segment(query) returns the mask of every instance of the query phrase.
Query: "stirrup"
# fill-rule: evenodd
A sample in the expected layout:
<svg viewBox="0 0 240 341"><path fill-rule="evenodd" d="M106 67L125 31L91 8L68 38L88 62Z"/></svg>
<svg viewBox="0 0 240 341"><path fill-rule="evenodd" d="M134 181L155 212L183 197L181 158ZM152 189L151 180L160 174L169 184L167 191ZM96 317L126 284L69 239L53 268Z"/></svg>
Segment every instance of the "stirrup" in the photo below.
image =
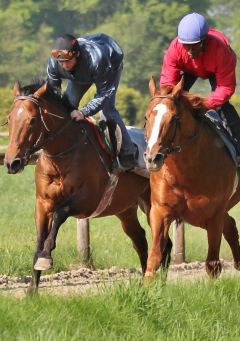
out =
<svg viewBox="0 0 240 341"><path fill-rule="evenodd" d="M115 174L118 174L124 172L133 170L137 164L137 163L131 167L124 167L119 160L119 158L118 157L113 160L113 171L111 171Z"/></svg>
<svg viewBox="0 0 240 341"><path fill-rule="evenodd" d="M237 168L240 168L240 155L238 155L236 156Z"/></svg>

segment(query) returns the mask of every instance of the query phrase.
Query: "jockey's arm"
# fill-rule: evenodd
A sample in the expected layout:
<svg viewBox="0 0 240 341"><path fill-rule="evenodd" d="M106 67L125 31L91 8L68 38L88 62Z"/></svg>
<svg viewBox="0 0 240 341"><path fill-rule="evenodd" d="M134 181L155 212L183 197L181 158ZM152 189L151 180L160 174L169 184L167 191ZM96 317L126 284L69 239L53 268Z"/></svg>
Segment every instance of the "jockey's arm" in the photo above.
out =
<svg viewBox="0 0 240 341"><path fill-rule="evenodd" d="M216 78L216 89L207 97L205 101L205 105L209 108L216 108L221 106L230 99L235 90L236 86L236 75L235 71L236 63L236 56L234 52L230 49L225 49L220 52L216 59L218 63L216 67L215 80Z"/></svg>
<svg viewBox="0 0 240 341"><path fill-rule="evenodd" d="M166 51L163 59L163 63L160 76L160 86L163 85L168 85L173 86L177 84L180 81L181 77L181 69L178 62L177 47L176 42L177 41L173 40Z"/></svg>
<svg viewBox="0 0 240 341"><path fill-rule="evenodd" d="M47 80L50 85L51 86L52 86L55 92L60 95L61 93L61 87L62 81L55 69L54 66L53 61L52 63L52 58L49 58L48 64L47 67Z"/></svg>
<svg viewBox="0 0 240 341"><path fill-rule="evenodd" d="M106 81L99 83L96 84L96 87L97 91L93 99L92 99L85 105L80 109L82 113L86 116L91 116L95 114L101 110L103 106L105 101L111 97L116 90L115 86L112 84L110 84Z"/></svg>

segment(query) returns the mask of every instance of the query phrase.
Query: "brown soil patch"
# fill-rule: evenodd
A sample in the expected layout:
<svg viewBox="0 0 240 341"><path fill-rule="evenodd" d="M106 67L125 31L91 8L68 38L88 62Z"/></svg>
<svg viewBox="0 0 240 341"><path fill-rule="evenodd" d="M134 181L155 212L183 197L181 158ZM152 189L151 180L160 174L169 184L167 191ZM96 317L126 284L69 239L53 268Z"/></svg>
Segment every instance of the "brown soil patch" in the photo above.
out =
<svg viewBox="0 0 240 341"><path fill-rule="evenodd" d="M65 271L51 275L43 275L40 282L39 291L41 293L52 293L59 296L66 295L72 295L76 294L80 295L87 294L93 294L102 290L108 286L111 286L122 281L127 282L133 278L141 278L141 272L136 269L122 269L117 267L113 267L109 269L101 270L93 270L83 267L69 271ZM204 263L198 262L191 263L185 263L178 265L170 265L168 276L168 281L173 282L204 280L208 280L208 277L205 271ZM4 275L0 275L0 294L9 294L17 297L21 297L25 296L26 290L30 282L31 278L30 276L22 276L16 277ZM221 276L240 276L240 273L234 269L231 262L222 262L223 268Z"/></svg>

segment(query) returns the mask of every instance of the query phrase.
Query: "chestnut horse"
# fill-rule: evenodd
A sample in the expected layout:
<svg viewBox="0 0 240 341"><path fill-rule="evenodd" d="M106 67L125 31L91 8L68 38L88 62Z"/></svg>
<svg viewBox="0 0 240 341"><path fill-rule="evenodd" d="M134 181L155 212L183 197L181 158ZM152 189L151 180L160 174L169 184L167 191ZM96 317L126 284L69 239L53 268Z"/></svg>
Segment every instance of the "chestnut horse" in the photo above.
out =
<svg viewBox="0 0 240 341"><path fill-rule="evenodd" d="M204 107L203 98L182 91L183 79L173 88L167 87L156 89L153 77L149 83L151 98L146 114L146 129L147 147L145 155L145 160L147 168L150 172L151 200L150 223L152 231L152 245L148 256L146 276L153 277L156 271L161 265L163 257L163 253L168 237L169 228L172 221L176 219L183 220L193 225L206 229L208 240L208 252L205 265L206 271L210 277L217 277L221 271L219 256L222 233L232 249L235 269L240 269L240 254L239 237L235 221L227 212L237 204L240 198L240 190L237 170L235 165L219 137L201 117Z"/></svg>
<svg viewBox="0 0 240 341"><path fill-rule="evenodd" d="M16 83L14 89L15 99L10 113L8 117L9 133L9 144L5 156L5 164L9 173L14 174L20 172L27 164L32 154L38 150L42 149L35 169L36 199L36 209L35 216L37 237L36 250L33 260L34 269L32 282L29 289L33 291L37 290L40 279L41 271L51 268L53 263L51 253L56 245L56 239L59 227L70 215L79 218L90 217L100 202L110 177L112 163L111 158L100 146L93 126L85 120L78 122L72 121L63 102L60 97L56 95L47 83L37 83L21 88L20 84ZM140 225L137 215L138 205L148 216L150 209L150 192L149 179L140 176L130 172L120 173L118 182L111 201L107 207L98 216L104 216L115 215L120 219L124 232L131 238L133 245L139 256L143 273L146 269L147 253L147 242L144 229Z"/></svg>

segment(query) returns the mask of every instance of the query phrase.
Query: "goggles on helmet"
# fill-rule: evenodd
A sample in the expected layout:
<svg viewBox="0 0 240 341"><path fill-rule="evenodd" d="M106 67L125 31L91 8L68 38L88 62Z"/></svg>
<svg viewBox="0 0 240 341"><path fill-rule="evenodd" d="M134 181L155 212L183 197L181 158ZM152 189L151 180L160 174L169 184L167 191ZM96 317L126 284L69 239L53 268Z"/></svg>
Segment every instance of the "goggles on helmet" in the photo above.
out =
<svg viewBox="0 0 240 341"><path fill-rule="evenodd" d="M59 61L65 61L69 60L73 58L77 55L77 51L63 50L57 50L53 49L51 53L53 57Z"/></svg>

